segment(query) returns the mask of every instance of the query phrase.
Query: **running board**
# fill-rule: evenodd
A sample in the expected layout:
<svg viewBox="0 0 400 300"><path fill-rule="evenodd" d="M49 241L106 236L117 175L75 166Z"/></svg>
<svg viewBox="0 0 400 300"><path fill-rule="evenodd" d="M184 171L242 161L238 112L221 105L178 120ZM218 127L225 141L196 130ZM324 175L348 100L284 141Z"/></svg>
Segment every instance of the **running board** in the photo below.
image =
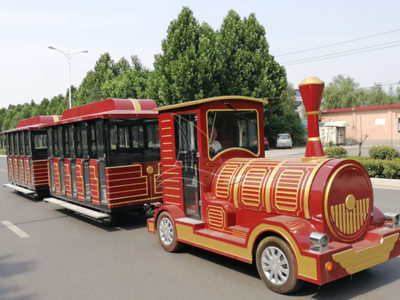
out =
<svg viewBox="0 0 400 300"><path fill-rule="evenodd" d="M30 195L35 194L35 191L33 191L29 189L25 188L12 184L3 184L3 186L10 188L11 188L26 195Z"/></svg>
<svg viewBox="0 0 400 300"><path fill-rule="evenodd" d="M47 202L58 205L67 209L81 214L95 219L105 219L110 217L110 215L109 214L100 212L90 209L77 205L64 201L54 198L45 198L44 201Z"/></svg>

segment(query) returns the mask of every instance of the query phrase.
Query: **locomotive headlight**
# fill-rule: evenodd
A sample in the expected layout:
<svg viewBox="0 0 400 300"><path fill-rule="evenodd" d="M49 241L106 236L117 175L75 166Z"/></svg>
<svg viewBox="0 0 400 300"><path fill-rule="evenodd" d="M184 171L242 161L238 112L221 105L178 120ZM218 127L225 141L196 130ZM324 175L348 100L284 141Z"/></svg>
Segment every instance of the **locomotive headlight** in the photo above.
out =
<svg viewBox="0 0 400 300"><path fill-rule="evenodd" d="M327 234L325 234L317 232L312 232L310 235L310 241L311 245L310 250L316 252L321 252L327 248L329 242L329 238Z"/></svg>
<svg viewBox="0 0 400 300"><path fill-rule="evenodd" d="M392 228L399 228L400 226L400 214L392 213L393 212L388 212L384 214L385 220L385 224L384 222L385 227Z"/></svg>

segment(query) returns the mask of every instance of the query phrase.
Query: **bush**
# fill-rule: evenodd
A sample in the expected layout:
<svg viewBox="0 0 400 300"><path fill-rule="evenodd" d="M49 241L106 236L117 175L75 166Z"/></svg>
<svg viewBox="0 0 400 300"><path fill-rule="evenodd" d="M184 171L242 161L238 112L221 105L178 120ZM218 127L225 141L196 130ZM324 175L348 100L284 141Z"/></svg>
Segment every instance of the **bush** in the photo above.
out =
<svg viewBox="0 0 400 300"><path fill-rule="evenodd" d="M0 149L0 155L5 155L6 153L6 149Z"/></svg>
<svg viewBox="0 0 400 300"><path fill-rule="evenodd" d="M390 160L397 158L400 158L400 153L392 147L388 146L374 146L369 150L369 154L371 158L377 159Z"/></svg>
<svg viewBox="0 0 400 300"><path fill-rule="evenodd" d="M382 173L383 177L383 178L400 179L400 159L394 159L396 160L388 161L383 161L383 165L384 169Z"/></svg>
<svg viewBox="0 0 400 300"><path fill-rule="evenodd" d="M342 147L338 146L334 147L330 147L324 150L325 155L330 158L343 158L347 157L347 150Z"/></svg>
<svg viewBox="0 0 400 300"><path fill-rule="evenodd" d="M364 166L368 173L370 177L378 178L382 178L382 174L384 169L383 165L382 160L367 159L369 160L360 161L360 163Z"/></svg>
<svg viewBox="0 0 400 300"><path fill-rule="evenodd" d="M359 162L364 166L368 173L370 177L379 178L400 179L400 159L386 160L382 160L363 157L348 157L351 159L355 160Z"/></svg>

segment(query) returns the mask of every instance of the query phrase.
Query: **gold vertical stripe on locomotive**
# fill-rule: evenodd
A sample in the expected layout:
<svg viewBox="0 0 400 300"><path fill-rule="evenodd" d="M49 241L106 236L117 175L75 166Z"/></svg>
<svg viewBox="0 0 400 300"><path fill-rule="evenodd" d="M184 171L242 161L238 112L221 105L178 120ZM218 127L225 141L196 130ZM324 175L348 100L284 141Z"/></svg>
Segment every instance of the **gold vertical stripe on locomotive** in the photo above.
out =
<svg viewBox="0 0 400 300"><path fill-rule="evenodd" d="M357 201L356 200L357 216L357 231L362 227L363 223L361 217L360 205L359 203L361 202Z"/></svg>
<svg viewBox="0 0 400 300"><path fill-rule="evenodd" d="M138 100L136 99L129 99L132 103L135 111L141 111L141 106Z"/></svg>

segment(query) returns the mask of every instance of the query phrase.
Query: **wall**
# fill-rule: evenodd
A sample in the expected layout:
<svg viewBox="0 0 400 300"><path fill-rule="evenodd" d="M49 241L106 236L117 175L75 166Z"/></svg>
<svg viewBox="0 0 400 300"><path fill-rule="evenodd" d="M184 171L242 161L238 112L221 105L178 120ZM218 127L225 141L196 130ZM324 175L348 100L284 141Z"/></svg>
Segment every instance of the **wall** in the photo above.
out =
<svg viewBox="0 0 400 300"><path fill-rule="evenodd" d="M350 125L346 129L346 138L358 141L368 135L364 143L374 145L385 145L400 146L400 135L398 125L398 120L400 117L400 108L388 108L384 109L362 110L356 110L325 112L322 113L322 122L345 121Z"/></svg>

